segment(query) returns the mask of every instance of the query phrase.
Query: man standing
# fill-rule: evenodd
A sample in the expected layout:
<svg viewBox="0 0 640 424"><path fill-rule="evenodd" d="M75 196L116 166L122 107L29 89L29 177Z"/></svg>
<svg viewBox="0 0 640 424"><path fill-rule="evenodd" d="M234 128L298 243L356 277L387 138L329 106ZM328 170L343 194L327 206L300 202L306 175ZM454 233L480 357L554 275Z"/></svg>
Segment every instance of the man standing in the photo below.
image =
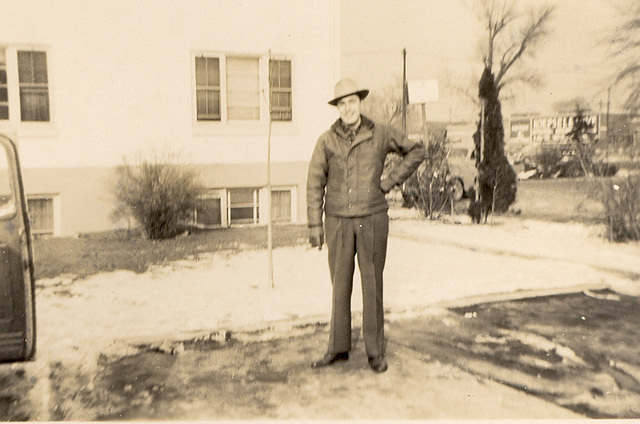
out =
<svg viewBox="0 0 640 424"><path fill-rule="evenodd" d="M348 360L351 344L351 299L356 253L361 276L363 307L363 333L369 364L375 372L386 372L383 297L383 272L386 254L389 221L387 212L388 206L385 196L395 185L400 184L410 176L424 159L425 153L423 143L410 140L391 127L376 124L361 114L361 102L370 91L360 88L353 80L343 79L336 84L333 100L328 103L337 107L340 118L318 139L310 162L307 183L307 211L311 245L320 249L324 243L323 216L324 210L329 264L332 286L332 305L329 344L326 354L312 364L313 368L328 366L339 360ZM392 170L387 178L381 180L386 155L394 151L404 157Z"/></svg>

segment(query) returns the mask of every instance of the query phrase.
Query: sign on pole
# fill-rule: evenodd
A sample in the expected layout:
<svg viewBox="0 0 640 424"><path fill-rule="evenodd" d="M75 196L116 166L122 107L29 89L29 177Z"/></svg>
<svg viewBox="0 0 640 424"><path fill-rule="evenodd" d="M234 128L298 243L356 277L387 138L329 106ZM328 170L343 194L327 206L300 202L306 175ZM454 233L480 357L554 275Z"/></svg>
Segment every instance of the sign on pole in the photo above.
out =
<svg viewBox="0 0 640 424"><path fill-rule="evenodd" d="M439 98L438 93L438 81L434 79L432 80L418 80L408 81L408 102L415 104L437 102Z"/></svg>

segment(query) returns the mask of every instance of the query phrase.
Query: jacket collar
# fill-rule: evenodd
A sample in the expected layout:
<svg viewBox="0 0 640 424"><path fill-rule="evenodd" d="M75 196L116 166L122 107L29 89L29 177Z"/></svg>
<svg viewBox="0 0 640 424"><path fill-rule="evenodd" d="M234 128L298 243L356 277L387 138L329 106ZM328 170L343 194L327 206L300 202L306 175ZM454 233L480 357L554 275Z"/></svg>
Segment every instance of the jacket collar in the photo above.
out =
<svg viewBox="0 0 640 424"><path fill-rule="evenodd" d="M330 129L342 138L348 141L351 130L345 126L339 117L334 123ZM361 123L356 132L356 136L365 133L372 131L375 126L375 123L364 115L361 115Z"/></svg>

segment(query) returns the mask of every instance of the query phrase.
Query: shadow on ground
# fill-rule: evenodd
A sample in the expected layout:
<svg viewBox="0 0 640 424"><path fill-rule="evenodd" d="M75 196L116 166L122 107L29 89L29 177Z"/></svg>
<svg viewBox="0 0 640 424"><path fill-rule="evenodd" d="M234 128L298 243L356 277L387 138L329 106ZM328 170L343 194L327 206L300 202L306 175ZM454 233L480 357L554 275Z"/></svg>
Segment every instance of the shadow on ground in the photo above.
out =
<svg viewBox="0 0 640 424"><path fill-rule="evenodd" d="M49 420L108 420L299 419L463 419L610 418L640 418L640 359L637 354L640 339L640 299L605 291L600 291L476 305L440 311L409 319L395 320L388 325L388 373L376 374L369 369L358 328L353 331L354 347L350 360L322 370L311 370L309 363L324 352L327 338L326 326L309 326L307 334L262 342L200 339L180 343L169 349L143 345L136 354L122 357L102 356L94 368L59 362L49 364ZM30 420L29 406L19 395L33 385L18 366L0 368L0 420Z"/></svg>
<svg viewBox="0 0 640 424"><path fill-rule="evenodd" d="M640 358L637 353L640 342L639 298L619 295L609 291L585 292L581 293L485 304L451 310L452 314L402 323L395 335L401 340L412 340L406 346L433 356L441 361L453 364L475 375L486 377L552 402L591 418L640 418Z"/></svg>

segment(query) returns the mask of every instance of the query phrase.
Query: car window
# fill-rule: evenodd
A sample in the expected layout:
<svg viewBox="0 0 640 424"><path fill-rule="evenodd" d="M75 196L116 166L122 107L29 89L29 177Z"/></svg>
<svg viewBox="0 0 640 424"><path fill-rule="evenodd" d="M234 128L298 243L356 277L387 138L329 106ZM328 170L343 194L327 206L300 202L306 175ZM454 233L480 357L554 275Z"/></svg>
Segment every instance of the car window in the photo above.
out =
<svg viewBox="0 0 640 424"><path fill-rule="evenodd" d="M0 146L0 210L13 208L15 201L11 185L11 175L9 171L8 163L9 163L7 155L5 148Z"/></svg>
<svg viewBox="0 0 640 424"><path fill-rule="evenodd" d="M449 157L452 158L466 158L469 151L469 149L463 148L451 148L449 153Z"/></svg>

